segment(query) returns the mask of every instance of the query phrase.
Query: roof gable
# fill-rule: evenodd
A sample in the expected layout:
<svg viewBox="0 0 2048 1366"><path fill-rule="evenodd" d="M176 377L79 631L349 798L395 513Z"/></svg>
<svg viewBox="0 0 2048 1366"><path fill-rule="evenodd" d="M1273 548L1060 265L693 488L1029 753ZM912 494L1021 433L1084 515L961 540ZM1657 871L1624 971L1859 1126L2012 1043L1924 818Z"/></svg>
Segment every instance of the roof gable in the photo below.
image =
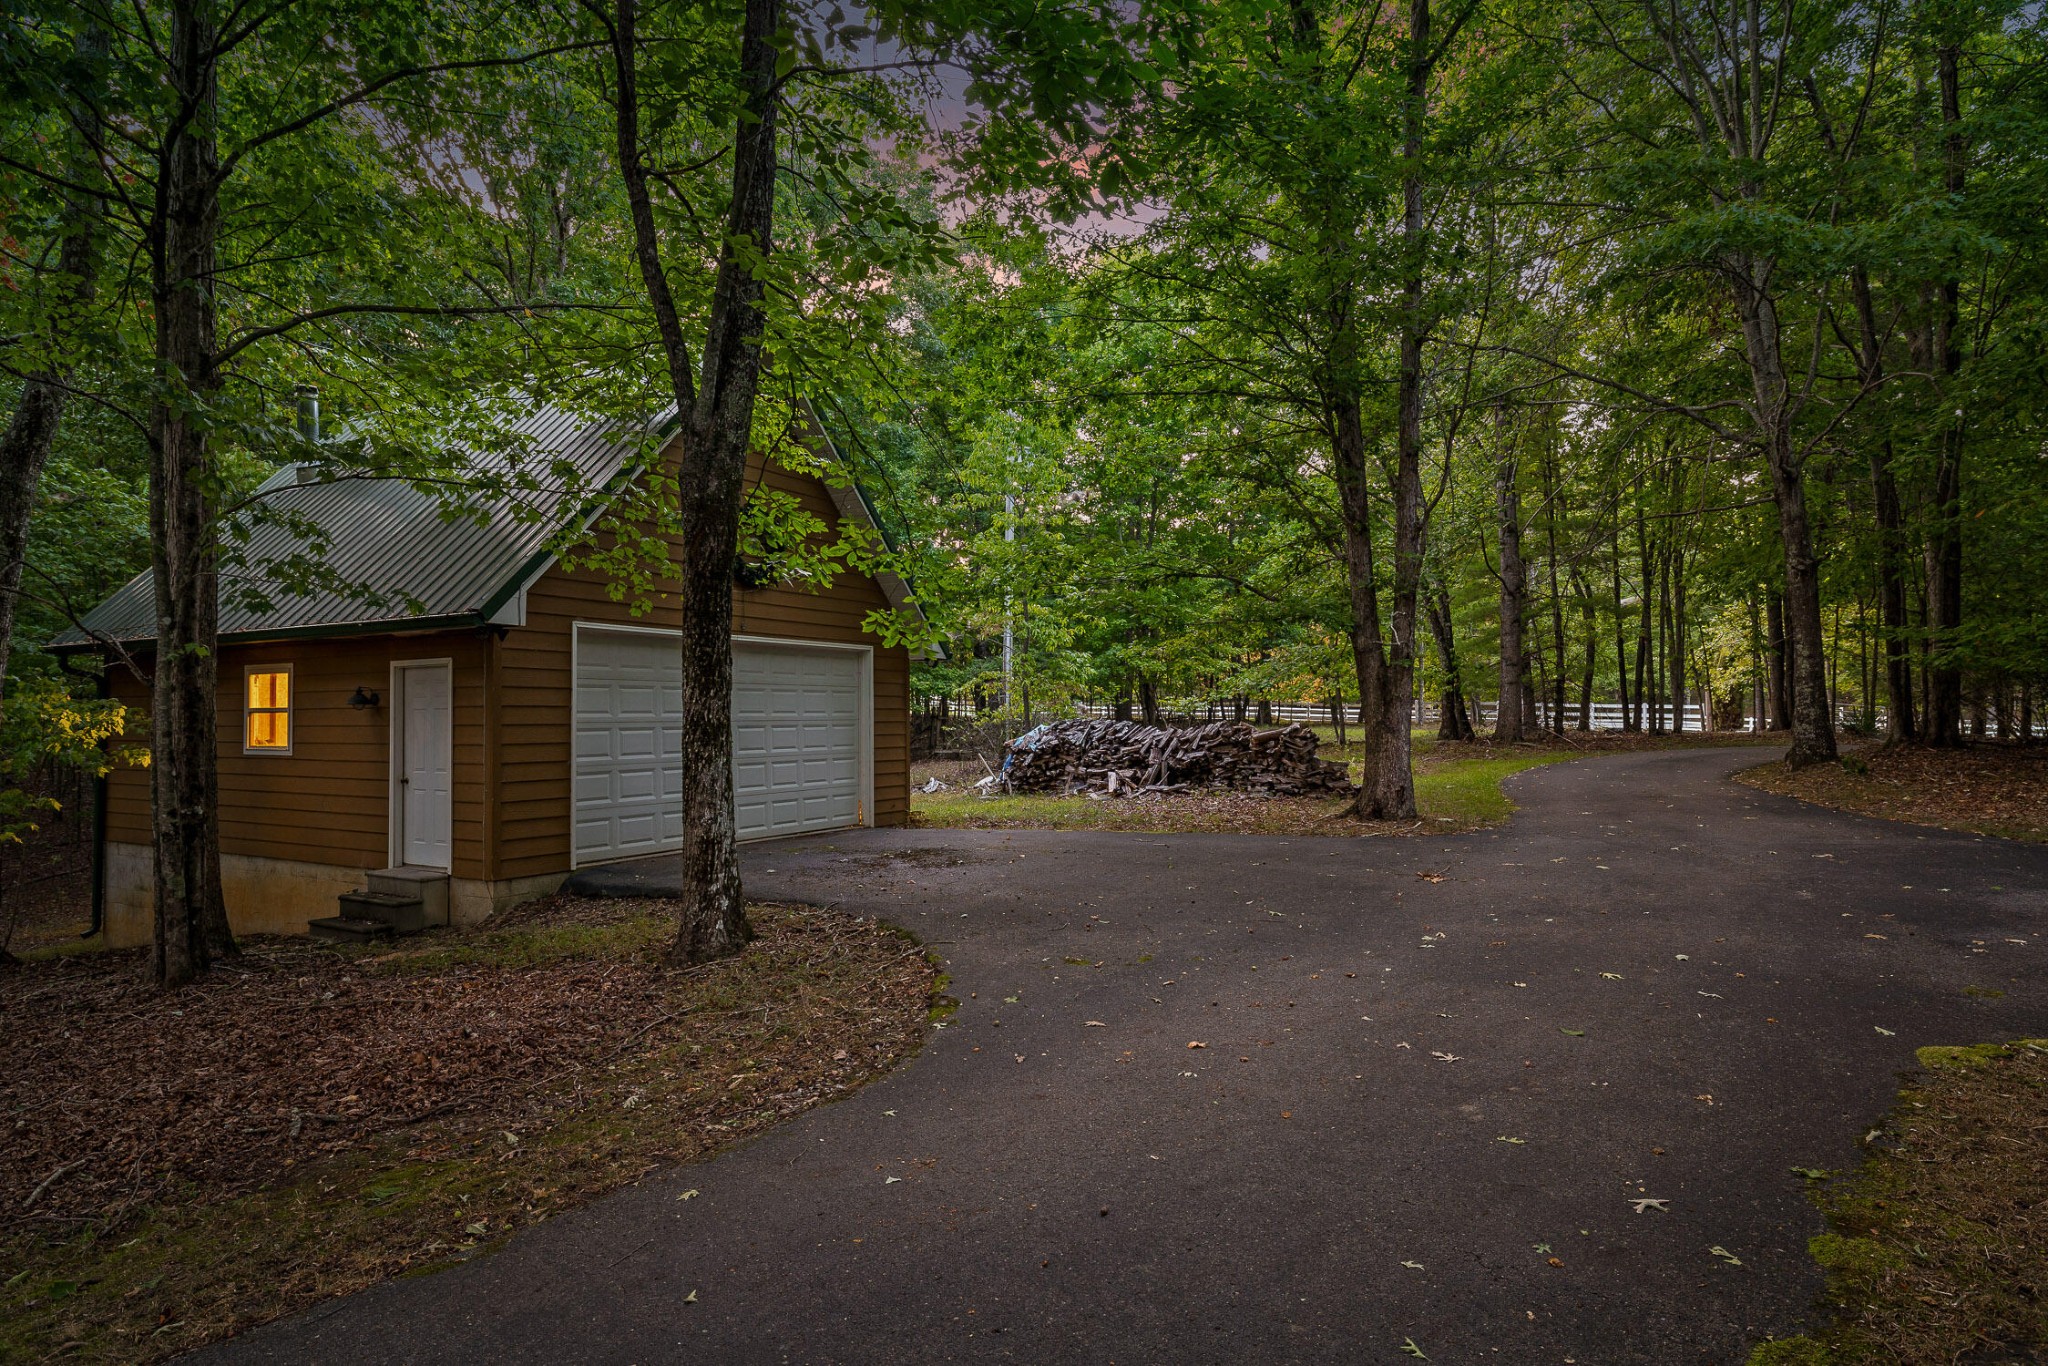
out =
<svg viewBox="0 0 2048 1366"><path fill-rule="evenodd" d="M449 516L444 499L395 477L344 477L299 483L299 466L280 468L256 494L280 515L254 524L241 551L244 567L225 573L218 632L223 641L366 634L483 625L555 561L551 543L562 529L596 514L606 492L641 469L651 453L648 436L667 427L667 413L639 428L540 406L505 427L507 454L471 455L472 466L486 478L503 478L519 467L518 515ZM85 649L102 642L147 643L156 636L153 573L146 569L51 642L53 651ZM327 542L321 558L330 579L344 586L293 592L271 580L307 551L298 525L316 525ZM857 488L825 484L840 516L875 527L872 513ZM886 571L875 578L894 609L920 614L906 583ZM838 457L816 416L803 405L805 437L836 462Z"/></svg>

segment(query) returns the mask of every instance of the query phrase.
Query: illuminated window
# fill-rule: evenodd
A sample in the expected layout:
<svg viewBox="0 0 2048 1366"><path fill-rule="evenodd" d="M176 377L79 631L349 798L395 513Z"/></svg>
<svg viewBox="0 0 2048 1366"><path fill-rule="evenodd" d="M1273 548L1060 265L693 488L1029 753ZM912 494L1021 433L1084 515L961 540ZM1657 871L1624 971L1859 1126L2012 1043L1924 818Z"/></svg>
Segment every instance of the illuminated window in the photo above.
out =
<svg viewBox="0 0 2048 1366"><path fill-rule="evenodd" d="M245 752L289 753L291 749L290 703L291 699L291 668L286 666L251 667L246 673L245 708Z"/></svg>

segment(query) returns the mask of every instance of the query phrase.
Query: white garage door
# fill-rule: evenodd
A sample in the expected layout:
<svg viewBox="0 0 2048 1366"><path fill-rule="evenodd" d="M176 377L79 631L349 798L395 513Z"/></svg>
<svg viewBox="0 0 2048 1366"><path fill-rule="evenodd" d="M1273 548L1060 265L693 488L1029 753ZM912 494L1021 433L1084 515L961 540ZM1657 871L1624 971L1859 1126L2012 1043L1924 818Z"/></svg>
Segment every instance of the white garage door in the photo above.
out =
<svg viewBox="0 0 2048 1366"><path fill-rule="evenodd" d="M864 821L863 652L735 642L733 712L736 817L740 839L840 828ZM673 635L578 629L575 700L574 848L578 865L676 849L681 842L680 667Z"/></svg>
<svg viewBox="0 0 2048 1366"><path fill-rule="evenodd" d="M577 636L574 724L573 832L576 863L589 863L679 847L681 834L680 669L676 639L663 635L579 629Z"/></svg>
<svg viewBox="0 0 2048 1366"><path fill-rule="evenodd" d="M861 696L863 654L855 651L774 646L735 642L733 711L736 819L740 839L837 828L862 823L862 773Z"/></svg>

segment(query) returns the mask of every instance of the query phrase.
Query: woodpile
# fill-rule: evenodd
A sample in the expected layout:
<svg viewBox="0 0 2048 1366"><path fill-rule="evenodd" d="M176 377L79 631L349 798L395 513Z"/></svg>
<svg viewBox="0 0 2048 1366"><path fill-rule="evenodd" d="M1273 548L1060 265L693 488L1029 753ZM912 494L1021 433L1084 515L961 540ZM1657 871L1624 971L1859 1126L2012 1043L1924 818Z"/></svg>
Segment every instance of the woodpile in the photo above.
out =
<svg viewBox="0 0 2048 1366"><path fill-rule="evenodd" d="M1338 794L1352 791L1345 766L1317 757L1318 736L1298 723L1263 731L1241 721L1220 721L1184 729L1159 728L1128 721L1079 719L1043 725L1010 742L1001 771L982 782L983 789L1124 796L1220 789L1270 796Z"/></svg>

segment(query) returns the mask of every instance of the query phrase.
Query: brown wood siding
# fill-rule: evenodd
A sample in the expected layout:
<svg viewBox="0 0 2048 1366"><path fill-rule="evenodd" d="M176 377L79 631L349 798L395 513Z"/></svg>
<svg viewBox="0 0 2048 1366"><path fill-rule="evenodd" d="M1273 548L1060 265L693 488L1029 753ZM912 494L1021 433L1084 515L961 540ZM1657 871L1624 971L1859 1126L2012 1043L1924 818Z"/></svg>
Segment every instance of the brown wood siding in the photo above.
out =
<svg viewBox="0 0 2048 1366"><path fill-rule="evenodd" d="M664 596L649 613L635 618L627 604L612 600L600 571L549 569L528 591L525 626L512 629L496 651L498 854L491 876L503 879L562 871L570 864L571 727L573 699L571 636L577 620L676 629L682 620L672 581L661 584ZM909 804L908 725L909 661L905 649L884 646L861 628L869 612L888 605L885 593L867 576L848 574L820 593L776 586L734 593L735 634L874 646L874 810L869 818L877 825L900 825L907 819ZM770 466L764 471L757 456L748 476L795 495L828 526L836 526L839 517L825 486L813 477Z"/></svg>
<svg viewBox="0 0 2048 1366"><path fill-rule="evenodd" d="M389 713L391 663L404 660L452 658L452 874L476 879L486 875L487 763L486 687L487 641L475 632L231 645L222 649L218 706L219 802L223 853L377 869L389 864ZM243 679L246 666L289 663L293 669L290 754L243 754ZM148 772L126 768L109 776L108 837L115 842L150 842ZM118 667L112 673L113 691L122 701L147 709L146 689ZM359 685L379 694L380 706L357 710L346 703Z"/></svg>

